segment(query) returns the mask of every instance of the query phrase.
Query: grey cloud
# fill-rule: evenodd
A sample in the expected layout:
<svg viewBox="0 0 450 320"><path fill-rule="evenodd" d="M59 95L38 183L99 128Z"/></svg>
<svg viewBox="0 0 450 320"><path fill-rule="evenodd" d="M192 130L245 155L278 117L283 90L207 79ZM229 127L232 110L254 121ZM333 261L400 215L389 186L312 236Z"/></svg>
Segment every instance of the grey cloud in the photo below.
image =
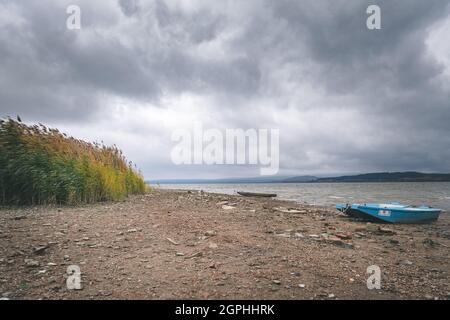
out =
<svg viewBox="0 0 450 320"><path fill-rule="evenodd" d="M281 165L286 170L311 171L418 170L450 171L449 151L450 93L443 72L449 67L435 60L425 41L436 23L450 17L449 5L447 0L379 1L287 1L263 1L195 2L178 6L159 0L151 1L123 0L103 2L81 1L83 29L76 33L65 28L65 9L70 1L49 1L34 3L0 2L0 15L20 17L23 21L7 21L0 29L0 111L2 115L21 114L25 119L64 123L80 124L113 114L115 106L109 99L131 100L138 105L162 106L164 99L185 93L209 98L211 102L201 120L212 121L209 125L237 128L272 127L281 129ZM379 4L382 10L382 31L367 31L365 10L369 4ZM141 159L150 175L164 175L172 167L160 159L158 164ZM284 114L307 117L313 110L318 116L297 129L294 119L285 119ZM338 124L323 120L331 114L345 111L354 116ZM207 175L218 168L196 167L191 170ZM232 169L228 168L222 173L232 175ZM144 136L143 128L134 134ZM156 172L151 166L161 168L161 173ZM149 129L148 135L158 135Z"/></svg>
<svg viewBox="0 0 450 320"><path fill-rule="evenodd" d="M134 15L135 14L139 11L139 1L137 0L119 0L119 4L123 13L127 16L129 17Z"/></svg>

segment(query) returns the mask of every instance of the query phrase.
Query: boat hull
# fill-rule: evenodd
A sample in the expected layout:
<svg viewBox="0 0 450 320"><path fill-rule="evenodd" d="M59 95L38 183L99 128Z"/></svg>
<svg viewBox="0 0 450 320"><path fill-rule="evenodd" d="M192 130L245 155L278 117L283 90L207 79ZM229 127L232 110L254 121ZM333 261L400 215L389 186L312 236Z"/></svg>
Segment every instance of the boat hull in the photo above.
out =
<svg viewBox="0 0 450 320"><path fill-rule="evenodd" d="M407 224L416 224L429 223L437 220L441 212L440 209L425 207L413 207L401 205L386 205L372 204L366 205L354 204L350 206L344 205L337 205L336 208L341 211L350 216L374 222L384 223Z"/></svg>
<svg viewBox="0 0 450 320"><path fill-rule="evenodd" d="M238 191L237 193L242 196L249 197L257 197L270 198L277 197L277 194L270 194L260 193L244 192Z"/></svg>

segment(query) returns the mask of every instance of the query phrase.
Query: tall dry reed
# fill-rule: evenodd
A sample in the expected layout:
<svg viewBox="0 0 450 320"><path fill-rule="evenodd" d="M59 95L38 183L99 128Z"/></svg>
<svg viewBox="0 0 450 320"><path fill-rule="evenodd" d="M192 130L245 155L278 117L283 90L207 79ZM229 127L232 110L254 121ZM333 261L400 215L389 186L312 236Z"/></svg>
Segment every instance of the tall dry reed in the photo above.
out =
<svg viewBox="0 0 450 320"><path fill-rule="evenodd" d="M131 163L128 163L121 151L115 146L111 147L96 143L89 143L68 136L55 129L48 128L42 124L29 126L21 122L9 118L0 121L0 205L65 204L69 205L110 200L120 200L131 194L140 194L145 192L145 184L141 174L134 170Z"/></svg>

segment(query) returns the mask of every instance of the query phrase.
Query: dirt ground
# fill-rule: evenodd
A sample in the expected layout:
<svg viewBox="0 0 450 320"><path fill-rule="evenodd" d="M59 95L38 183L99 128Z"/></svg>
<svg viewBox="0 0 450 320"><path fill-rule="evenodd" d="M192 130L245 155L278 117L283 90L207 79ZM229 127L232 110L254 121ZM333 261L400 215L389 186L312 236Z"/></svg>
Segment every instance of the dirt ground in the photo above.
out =
<svg viewBox="0 0 450 320"><path fill-rule="evenodd" d="M274 200L183 191L155 190L146 195L133 197L122 202L70 207L38 207L0 210L0 296L4 299L386 299L450 299L449 265L450 249L450 218L447 212L442 215L438 222L426 225L384 225L370 224L345 217L331 208L321 208ZM66 286L66 270L69 265L77 265L81 268L82 290L68 290ZM380 290L368 290L367 285L367 268L372 265L379 266L382 274Z"/></svg>

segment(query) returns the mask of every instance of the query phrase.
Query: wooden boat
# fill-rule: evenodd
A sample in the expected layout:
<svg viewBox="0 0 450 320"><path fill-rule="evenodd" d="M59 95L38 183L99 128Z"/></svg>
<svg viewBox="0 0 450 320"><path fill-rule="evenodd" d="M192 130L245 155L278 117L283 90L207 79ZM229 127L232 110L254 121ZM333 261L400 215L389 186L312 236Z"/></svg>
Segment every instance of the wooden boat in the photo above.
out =
<svg viewBox="0 0 450 320"><path fill-rule="evenodd" d="M422 206L418 207L406 205L398 204L337 204L336 209L350 216L356 217L375 222L405 224L414 224L431 222L437 220L442 210L426 206Z"/></svg>
<svg viewBox="0 0 450 320"><path fill-rule="evenodd" d="M249 197L259 197L270 198L277 197L277 194L259 193L246 192L238 191L237 193L242 196Z"/></svg>

